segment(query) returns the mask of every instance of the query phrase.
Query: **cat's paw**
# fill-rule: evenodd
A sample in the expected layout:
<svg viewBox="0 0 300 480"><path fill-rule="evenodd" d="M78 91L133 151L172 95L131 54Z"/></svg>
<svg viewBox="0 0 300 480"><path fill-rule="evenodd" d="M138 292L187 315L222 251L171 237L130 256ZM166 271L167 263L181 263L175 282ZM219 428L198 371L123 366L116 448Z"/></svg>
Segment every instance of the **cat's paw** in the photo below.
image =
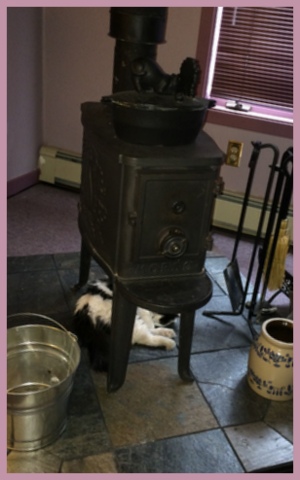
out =
<svg viewBox="0 0 300 480"><path fill-rule="evenodd" d="M158 335L169 338L175 338L176 336L176 334L174 330L169 328L160 327L156 327L152 332L156 335Z"/></svg>
<svg viewBox="0 0 300 480"><path fill-rule="evenodd" d="M174 330L172 329L167 329L169 328L165 329L164 328L164 333L165 331L164 335L169 338L175 338L176 336L176 334Z"/></svg>
<svg viewBox="0 0 300 480"><path fill-rule="evenodd" d="M175 348L176 346L176 342L174 340L166 338L165 345L166 350L171 350Z"/></svg>

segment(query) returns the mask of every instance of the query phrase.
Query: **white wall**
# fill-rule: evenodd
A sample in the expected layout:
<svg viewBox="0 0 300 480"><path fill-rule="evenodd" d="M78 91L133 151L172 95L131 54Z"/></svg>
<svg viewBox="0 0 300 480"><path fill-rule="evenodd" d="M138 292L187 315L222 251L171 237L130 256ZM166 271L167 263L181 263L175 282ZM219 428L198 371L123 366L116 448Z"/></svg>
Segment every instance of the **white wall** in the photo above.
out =
<svg viewBox="0 0 300 480"><path fill-rule="evenodd" d="M249 131L211 124L206 124L204 129L217 143L221 149L225 152L227 151L227 144L229 140L239 141L244 143L242 157L240 167L235 167L224 165L221 172L225 185L225 189L231 192L242 194L245 192L246 185L249 173L249 162L253 147L251 141L258 141L264 144L272 144L278 148L281 156L292 144L292 140L276 136L272 136L258 132ZM273 152L270 148L261 150L257 165L255 175L251 192L251 196L259 198L263 198L265 193L266 187L270 172L270 165L273 159Z"/></svg>
<svg viewBox="0 0 300 480"><path fill-rule="evenodd" d="M43 51L44 65L43 114L43 139L45 145L55 146L81 153L82 129L80 121L80 103L87 101L99 101L102 95L110 94L112 89L112 81L114 42L112 38L108 37L109 25L109 8L69 8L44 8L44 46Z"/></svg>
<svg viewBox="0 0 300 480"><path fill-rule="evenodd" d="M196 51L199 28L201 12L201 8L196 8L190 7L186 8L182 7L178 8L173 7L168 9L168 15L166 33L166 43L159 45L157 51L157 61L167 73L178 73L182 62L187 57L195 57Z"/></svg>
<svg viewBox="0 0 300 480"><path fill-rule="evenodd" d="M8 128L7 151L7 180L25 175L37 169L37 161L38 149L42 139L42 8L7 8L7 122Z"/></svg>

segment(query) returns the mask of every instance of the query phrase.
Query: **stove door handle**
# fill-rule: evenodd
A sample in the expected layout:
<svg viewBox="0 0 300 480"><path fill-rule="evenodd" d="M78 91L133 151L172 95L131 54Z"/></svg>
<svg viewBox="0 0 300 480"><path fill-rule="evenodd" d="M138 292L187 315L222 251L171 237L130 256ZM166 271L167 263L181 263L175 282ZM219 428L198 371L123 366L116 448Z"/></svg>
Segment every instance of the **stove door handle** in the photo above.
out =
<svg viewBox="0 0 300 480"><path fill-rule="evenodd" d="M187 239L184 233L179 229L171 229L163 235L160 241L160 250L163 255L170 258L176 258L180 257L185 253L187 249L188 243Z"/></svg>

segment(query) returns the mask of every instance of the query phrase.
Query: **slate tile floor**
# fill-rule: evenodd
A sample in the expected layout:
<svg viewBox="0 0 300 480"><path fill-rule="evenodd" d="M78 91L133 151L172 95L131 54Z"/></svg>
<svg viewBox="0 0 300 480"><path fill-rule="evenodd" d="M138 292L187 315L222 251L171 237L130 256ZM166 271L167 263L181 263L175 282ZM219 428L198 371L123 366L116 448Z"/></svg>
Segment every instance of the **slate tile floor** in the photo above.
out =
<svg viewBox="0 0 300 480"><path fill-rule="evenodd" d="M276 402L267 400L252 392L246 383L246 374L248 354L252 338L244 316L207 317L199 310L196 316L191 365L195 379L194 383L184 383L177 375L177 350L167 352L163 350L132 347L125 385L116 392L108 394L106 390L106 376L90 370L84 349L69 402L67 429L61 437L49 446L34 452L7 451L7 473L212 473L293 472L293 402ZM24 312L40 313L51 317L71 329L72 312L77 296L71 288L78 280L79 253L8 257L8 314ZM220 282L220 274L228 262L227 258L211 252L207 255L206 268L214 283L214 293L211 301L204 309L230 309L229 299ZM89 277L98 279L104 272L94 263Z"/></svg>

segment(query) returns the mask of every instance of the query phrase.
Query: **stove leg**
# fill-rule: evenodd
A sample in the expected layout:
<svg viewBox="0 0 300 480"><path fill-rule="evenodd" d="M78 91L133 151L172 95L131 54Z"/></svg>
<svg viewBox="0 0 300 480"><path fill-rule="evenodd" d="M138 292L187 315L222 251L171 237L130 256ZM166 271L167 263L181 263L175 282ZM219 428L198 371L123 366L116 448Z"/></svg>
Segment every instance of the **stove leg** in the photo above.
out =
<svg viewBox="0 0 300 480"><path fill-rule="evenodd" d="M117 285L115 285L112 312L112 318L110 351L109 364L107 379L107 391L112 392L118 390L123 384L125 380L128 362L131 346L131 341L137 307L122 296L118 289Z"/></svg>
<svg viewBox="0 0 300 480"><path fill-rule="evenodd" d="M194 324L195 312L188 312L186 313L182 313L180 317L179 343L178 369L178 373L183 380L191 382L195 380L191 372L190 367L190 358L192 343Z"/></svg>
<svg viewBox="0 0 300 480"><path fill-rule="evenodd" d="M82 239L81 246L80 258L79 277L79 282L75 285L74 289L79 289L88 282L90 268L91 262L91 256L83 240Z"/></svg>

